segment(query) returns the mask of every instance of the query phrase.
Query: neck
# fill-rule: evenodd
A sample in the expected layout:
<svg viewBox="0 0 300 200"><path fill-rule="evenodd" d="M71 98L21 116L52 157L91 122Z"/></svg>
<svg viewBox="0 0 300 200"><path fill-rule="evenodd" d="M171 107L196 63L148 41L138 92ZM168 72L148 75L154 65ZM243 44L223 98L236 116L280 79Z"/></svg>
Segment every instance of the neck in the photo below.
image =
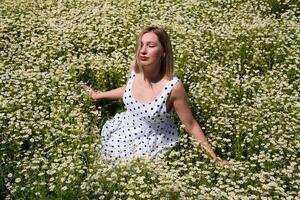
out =
<svg viewBox="0 0 300 200"><path fill-rule="evenodd" d="M158 82L163 78L163 76L160 71L160 68L152 68L152 70L146 69L145 68L143 69L144 79L148 82L149 82L150 85Z"/></svg>

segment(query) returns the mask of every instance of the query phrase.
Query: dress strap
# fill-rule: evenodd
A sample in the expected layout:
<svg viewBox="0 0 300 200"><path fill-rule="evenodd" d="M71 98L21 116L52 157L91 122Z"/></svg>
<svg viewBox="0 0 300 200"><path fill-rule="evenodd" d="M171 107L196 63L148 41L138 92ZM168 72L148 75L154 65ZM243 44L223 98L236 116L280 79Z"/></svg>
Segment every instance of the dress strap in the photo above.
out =
<svg viewBox="0 0 300 200"><path fill-rule="evenodd" d="M132 70L129 80L128 86L130 90L132 89L133 81L136 75L137 74L133 71L135 70Z"/></svg>
<svg viewBox="0 0 300 200"><path fill-rule="evenodd" d="M167 112L167 107L166 103L169 96L171 92L171 91L175 85L179 80L176 76L173 76L173 77L166 85L163 92L162 91L161 97L161 101L162 99L161 103L163 107L162 108L164 112Z"/></svg>
<svg viewBox="0 0 300 200"><path fill-rule="evenodd" d="M175 76L173 76L173 77L166 85L163 91L162 95L164 98L162 99L166 99L169 95L171 91L179 79Z"/></svg>

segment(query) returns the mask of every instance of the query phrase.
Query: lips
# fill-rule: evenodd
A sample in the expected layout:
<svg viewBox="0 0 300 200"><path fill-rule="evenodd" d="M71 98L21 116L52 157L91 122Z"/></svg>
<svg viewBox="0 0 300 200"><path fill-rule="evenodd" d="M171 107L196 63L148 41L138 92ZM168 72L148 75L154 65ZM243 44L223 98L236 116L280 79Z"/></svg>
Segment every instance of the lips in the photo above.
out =
<svg viewBox="0 0 300 200"><path fill-rule="evenodd" d="M149 57L144 56L140 56L140 60L143 61L145 61L149 59Z"/></svg>

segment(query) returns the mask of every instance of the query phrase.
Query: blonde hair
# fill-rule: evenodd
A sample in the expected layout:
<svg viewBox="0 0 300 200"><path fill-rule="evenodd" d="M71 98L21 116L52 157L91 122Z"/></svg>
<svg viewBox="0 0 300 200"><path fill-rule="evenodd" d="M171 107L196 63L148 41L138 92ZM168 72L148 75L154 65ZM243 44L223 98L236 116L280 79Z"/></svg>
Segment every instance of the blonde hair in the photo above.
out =
<svg viewBox="0 0 300 200"><path fill-rule="evenodd" d="M143 69L141 63L140 65L139 58L139 53L142 36L146 33L153 32L158 38L158 39L162 46L164 52L164 56L161 61L160 69L161 73L165 76L170 80L172 79L174 72L174 68L173 53L172 51L170 39L168 35L164 29L160 27L151 26L146 28L140 32L136 40L135 51L135 57L131 64L130 74L133 69L136 73L143 72Z"/></svg>

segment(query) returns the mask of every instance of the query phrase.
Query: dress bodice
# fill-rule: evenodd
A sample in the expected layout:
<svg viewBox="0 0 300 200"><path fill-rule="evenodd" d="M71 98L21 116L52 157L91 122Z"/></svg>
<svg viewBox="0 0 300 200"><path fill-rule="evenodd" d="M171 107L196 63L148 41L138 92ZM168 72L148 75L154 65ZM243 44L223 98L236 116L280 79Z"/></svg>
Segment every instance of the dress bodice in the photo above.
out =
<svg viewBox="0 0 300 200"><path fill-rule="evenodd" d="M123 101L127 110L127 111L131 113L133 117L135 117L143 122L150 124L160 124L166 120L170 117L170 113L167 112L166 104L167 100L168 97L173 87L178 80L178 79L175 75L171 80L166 83L158 95L153 101L145 103L140 102L135 99L132 94L132 88L134 80L136 76L137 75L133 72L130 77L126 86L125 91L123 97Z"/></svg>

